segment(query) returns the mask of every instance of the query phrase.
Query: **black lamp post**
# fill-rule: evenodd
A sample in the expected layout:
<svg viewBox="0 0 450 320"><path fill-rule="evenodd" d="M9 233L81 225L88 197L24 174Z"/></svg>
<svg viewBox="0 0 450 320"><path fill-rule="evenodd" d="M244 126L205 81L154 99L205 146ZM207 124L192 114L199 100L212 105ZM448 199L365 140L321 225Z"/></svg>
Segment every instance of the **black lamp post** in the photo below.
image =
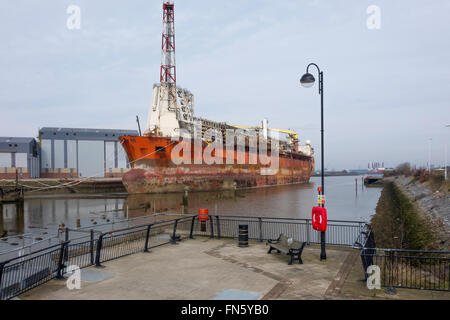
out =
<svg viewBox="0 0 450 320"><path fill-rule="evenodd" d="M314 66L317 68L319 76L319 93L321 97L321 191L322 197L324 194L324 130L323 107L323 73L315 63L311 63L307 66L306 73L301 77L300 81L301 85L308 88L314 85L315 79L313 75L309 73L309 67ZM321 249L320 260L326 260L325 238L325 234L324 230L321 234ZM321 206L324 207L324 203L322 200Z"/></svg>

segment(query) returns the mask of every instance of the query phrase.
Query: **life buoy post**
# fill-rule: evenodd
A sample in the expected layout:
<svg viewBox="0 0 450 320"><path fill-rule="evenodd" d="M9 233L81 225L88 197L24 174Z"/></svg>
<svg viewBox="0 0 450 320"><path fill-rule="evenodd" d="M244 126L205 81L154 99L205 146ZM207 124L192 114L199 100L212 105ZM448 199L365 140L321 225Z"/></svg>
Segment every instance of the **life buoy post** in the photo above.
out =
<svg viewBox="0 0 450 320"><path fill-rule="evenodd" d="M202 232L206 232L206 222L209 221L209 214L208 209L199 209L198 214L198 220L200 221L201 231Z"/></svg>
<svg viewBox="0 0 450 320"><path fill-rule="evenodd" d="M327 227L327 212L325 207L313 207L312 212L312 223L313 229L322 232L326 231Z"/></svg>

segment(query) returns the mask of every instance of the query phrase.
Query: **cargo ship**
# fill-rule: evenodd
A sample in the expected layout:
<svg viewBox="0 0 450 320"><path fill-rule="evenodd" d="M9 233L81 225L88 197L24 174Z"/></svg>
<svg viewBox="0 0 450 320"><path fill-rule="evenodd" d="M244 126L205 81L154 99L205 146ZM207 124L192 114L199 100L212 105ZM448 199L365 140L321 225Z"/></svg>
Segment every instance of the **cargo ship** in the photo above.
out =
<svg viewBox="0 0 450 320"><path fill-rule="evenodd" d="M177 86L176 81L175 53L174 4L166 1L163 5L163 27L161 51L162 55L160 71L160 83L153 85L153 96L148 116L146 129L142 136L121 136L119 140L127 154L131 169L123 175L122 181L129 194L152 193L161 193L193 191L217 191L285 184L308 183L314 169L313 149L310 142L300 145L297 132L290 130L269 128L267 119L263 120L260 126L247 126L235 125L194 117L194 95L188 90ZM279 139L280 133L286 135L286 139Z"/></svg>

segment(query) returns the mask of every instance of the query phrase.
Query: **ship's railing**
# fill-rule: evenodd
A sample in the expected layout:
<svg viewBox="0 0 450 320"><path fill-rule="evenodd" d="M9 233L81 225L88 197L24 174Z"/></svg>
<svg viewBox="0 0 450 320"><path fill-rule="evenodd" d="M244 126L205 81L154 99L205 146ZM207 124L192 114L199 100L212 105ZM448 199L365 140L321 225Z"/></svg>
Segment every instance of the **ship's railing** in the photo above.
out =
<svg viewBox="0 0 450 320"><path fill-rule="evenodd" d="M240 224L248 224L248 235L249 239L262 241L270 239L277 239L281 233L300 241L310 244L320 244L320 233L312 228L312 223L311 219L282 218L260 217L209 215L209 221L205 222L200 222L196 221L194 227L194 235L200 235L212 237L237 238ZM366 223L362 221L328 220L328 224L326 234L326 244L331 245L352 247L363 229L365 228Z"/></svg>

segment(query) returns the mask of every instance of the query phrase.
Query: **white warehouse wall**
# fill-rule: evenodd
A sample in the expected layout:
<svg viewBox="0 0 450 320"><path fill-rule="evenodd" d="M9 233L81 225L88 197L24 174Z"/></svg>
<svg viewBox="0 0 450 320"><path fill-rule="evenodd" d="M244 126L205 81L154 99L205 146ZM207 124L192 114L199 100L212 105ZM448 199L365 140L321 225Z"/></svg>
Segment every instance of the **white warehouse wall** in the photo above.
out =
<svg viewBox="0 0 450 320"><path fill-rule="evenodd" d="M15 166L21 168L19 167L27 168L28 166L27 162L28 154L26 153L16 153L15 156Z"/></svg>
<svg viewBox="0 0 450 320"><path fill-rule="evenodd" d="M114 168L129 168L126 153L121 144L116 141L94 140L53 140L53 148L54 152L53 157L54 163L52 167L52 139L42 139L41 144L41 163L42 169L72 168L77 170L80 177L104 177L104 173L105 169ZM67 145L67 154L65 155L65 150L64 145L65 141ZM65 156L67 161L65 166Z"/></svg>
<svg viewBox="0 0 450 320"><path fill-rule="evenodd" d="M106 168L115 168L115 141L105 141L105 162Z"/></svg>
<svg viewBox="0 0 450 320"><path fill-rule="evenodd" d="M67 140L67 168L72 168L76 169L77 167L77 141L75 140Z"/></svg>
<svg viewBox="0 0 450 320"><path fill-rule="evenodd" d="M82 177L104 177L104 141L96 141L78 140L78 174Z"/></svg>
<svg viewBox="0 0 450 320"><path fill-rule="evenodd" d="M42 140L41 147L41 167L44 168L52 168L51 157L51 140Z"/></svg>
<svg viewBox="0 0 450 320"><path fill-rule="evenodd" d="M125 151L120 143L118 143L118 168L127 168L127 162L128 164L127 156Z"/></svg>
<svg viewBox="0 0 450 320"><path fill-rule="evenodd" d="M11 153L9 152L0 152L0 167L11 167L12 163L11 162Z"/></svg>
<svg viewBox="0 0 450 320"><path fill-rule="evenodd" d="M64 140L54 140L54 168L62 168L66 167L64 165Z"/></svg>

